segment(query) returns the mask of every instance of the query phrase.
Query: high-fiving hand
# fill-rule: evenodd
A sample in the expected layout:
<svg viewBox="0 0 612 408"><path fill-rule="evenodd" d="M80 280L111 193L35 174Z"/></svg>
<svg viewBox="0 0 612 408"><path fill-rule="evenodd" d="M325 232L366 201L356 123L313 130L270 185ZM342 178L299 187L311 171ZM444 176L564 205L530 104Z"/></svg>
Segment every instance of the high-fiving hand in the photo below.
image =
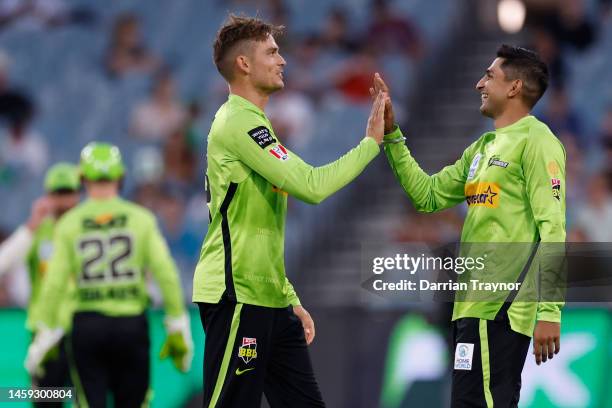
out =
<svg viewBox="0 0 612 408"><path fill-rule="evenodd" d="M377 144L381 145L384 135L384 119L385 105L388 98L387 94L381 90L375 96L370 115L368 119L366 132L366 136L374 139Z"/></svg>
<svg viewBox="0 0 612 408"><path fill-rule="evenodd" d="M392 103L391 101L389 89L386 84L383 80L379 73L375 73L373 81L373 87L370 87L369 91L374 99L378 93L383 92L387 95L385 100L384 123L384 133L386 134L391 133L394 129L395 125L395 121Z"/></svg>

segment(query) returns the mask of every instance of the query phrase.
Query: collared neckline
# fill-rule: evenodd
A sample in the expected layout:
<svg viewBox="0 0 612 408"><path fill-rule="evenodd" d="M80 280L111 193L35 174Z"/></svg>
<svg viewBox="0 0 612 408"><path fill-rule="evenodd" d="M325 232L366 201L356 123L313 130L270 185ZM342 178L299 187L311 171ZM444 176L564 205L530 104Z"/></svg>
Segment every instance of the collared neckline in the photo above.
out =
<svg viewBox="0 0 612 408"><path fill-rule="evenodd" d="M501 128L495 129L494 133L505 132L512 130L521 126L528 122L529 122L535 119L536 118L532 115L528 115L524 117L511 124Z"/></svg>

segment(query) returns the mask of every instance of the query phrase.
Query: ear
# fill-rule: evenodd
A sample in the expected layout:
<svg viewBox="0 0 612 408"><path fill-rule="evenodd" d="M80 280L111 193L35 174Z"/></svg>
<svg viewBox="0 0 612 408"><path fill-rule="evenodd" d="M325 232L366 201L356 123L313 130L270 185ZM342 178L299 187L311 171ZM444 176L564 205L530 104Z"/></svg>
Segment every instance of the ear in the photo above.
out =
<svg viewBox="0 0 612 408"><path fill-rule="evenodd" d="M235 60L237 67L239 71L240 72L244 74L249 74L250 72L250 62L247 56L243 55L238 55Z"/></svg>
<svg viewBox="0 0 612 408"><path fill-rule="evenodd" d="M523 82L521 79L517 79L512 81L512 85L508 93L508 98L512 98L516 96L521 92L523 86Z"/></svg>

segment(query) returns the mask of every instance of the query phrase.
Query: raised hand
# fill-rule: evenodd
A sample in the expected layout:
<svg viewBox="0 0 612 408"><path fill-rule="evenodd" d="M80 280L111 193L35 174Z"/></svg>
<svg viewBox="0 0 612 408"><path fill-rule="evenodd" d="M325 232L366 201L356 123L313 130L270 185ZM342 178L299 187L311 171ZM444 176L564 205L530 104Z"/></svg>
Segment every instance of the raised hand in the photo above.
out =
<svg viewBox="0 0 612 408"><path fill-rule="evenodd" d="M45 217L49 216L53 212L53 208L51 200L46 196L44 196L39 198L33 203L30 217L26 224L28 228L32 231L36 230Z"/></svg>
<svg viewBox="0 0 612 408"><path fill-rule="evenodd" d="M380 91L375 97L370 115L368 119L366 132L366 136L372 138L380 145L382 142L384 135L384 116L386 100L388 99L387 94L384 92Z"/></svg>
<svg viewBox="0 0 612 408"><path fill-rule="evenodd" d="M390 133L394 130L395 122L394 114L389 89L379 73L375 73L373 81L373 87L370 88L370 93L373 98L381 91L386 93L388 97L385 104L384 123L384 133L386 134Z"/></svg>

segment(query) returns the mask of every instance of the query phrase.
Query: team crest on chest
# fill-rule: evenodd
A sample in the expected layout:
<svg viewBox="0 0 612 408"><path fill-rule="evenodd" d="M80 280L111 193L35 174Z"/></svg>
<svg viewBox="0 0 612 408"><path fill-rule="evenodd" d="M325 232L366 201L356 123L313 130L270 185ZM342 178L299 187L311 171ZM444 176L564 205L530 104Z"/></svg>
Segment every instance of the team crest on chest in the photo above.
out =
<svg viewBox="0 0 612 408"><path fill-rule="evenodd" d="M470 166L469 171L467 178L469 180L474 178L476 170L477 170L479 164L482 157L482 153L477 153L474 157Z"/></svg>

